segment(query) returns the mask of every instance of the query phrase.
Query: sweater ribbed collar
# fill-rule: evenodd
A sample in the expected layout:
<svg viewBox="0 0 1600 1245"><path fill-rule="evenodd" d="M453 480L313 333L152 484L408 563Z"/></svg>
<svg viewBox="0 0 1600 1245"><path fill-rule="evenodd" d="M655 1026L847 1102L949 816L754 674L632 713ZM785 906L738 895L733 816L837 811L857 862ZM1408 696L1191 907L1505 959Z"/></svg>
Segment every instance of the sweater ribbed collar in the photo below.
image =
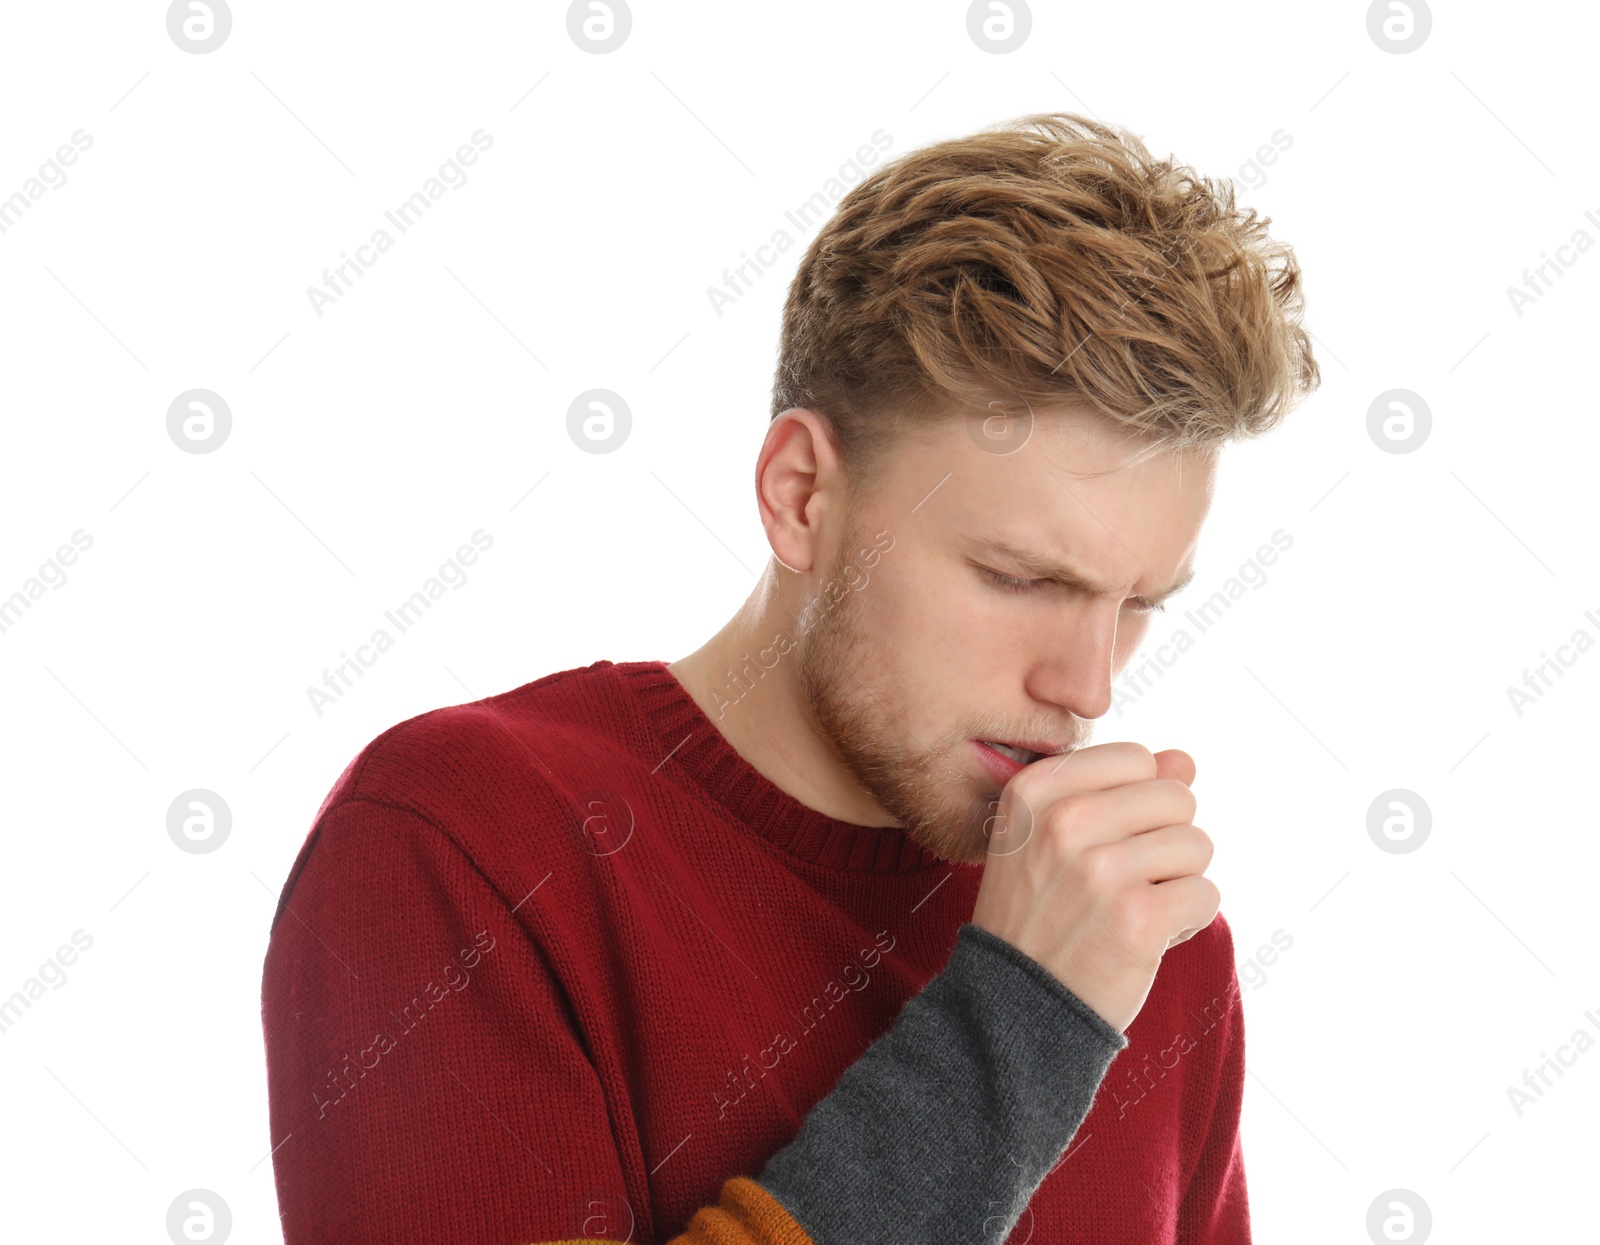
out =
<svg viewBox="0 0 1600 1245"><path fill-rule="evenodd" d="M868 827L837 820L807 806L781 789L737 752L667 666L667 661L598 662L599 667L609 666L637 702L661 746L662 767L675 766L745 826L790 855L831 869L881 873L905 873L944 863L895 827Z"/></svg>

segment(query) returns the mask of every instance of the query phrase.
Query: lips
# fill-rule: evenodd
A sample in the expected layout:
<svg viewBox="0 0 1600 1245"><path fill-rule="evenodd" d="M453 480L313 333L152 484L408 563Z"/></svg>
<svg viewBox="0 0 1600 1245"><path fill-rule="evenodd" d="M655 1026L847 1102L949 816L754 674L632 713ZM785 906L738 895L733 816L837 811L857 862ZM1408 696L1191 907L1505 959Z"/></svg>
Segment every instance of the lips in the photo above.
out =
<svg viewBox="0 0 1600 1245"><path fill-rule="evenodd" d="M979 741L1022 765L1026 765L1037 759L1040 753L1023 747L994 741Z"/></svg>
<svg viewBox="0 0 1600 1245"><path fill-rule="evenodd" d="M1012 741L978 740L982 744L997 751L1022 765L1027 765L1045 755L1063 755L1073 750L1075 745L1071 743L1056 743L1036 740Z"/></svg>

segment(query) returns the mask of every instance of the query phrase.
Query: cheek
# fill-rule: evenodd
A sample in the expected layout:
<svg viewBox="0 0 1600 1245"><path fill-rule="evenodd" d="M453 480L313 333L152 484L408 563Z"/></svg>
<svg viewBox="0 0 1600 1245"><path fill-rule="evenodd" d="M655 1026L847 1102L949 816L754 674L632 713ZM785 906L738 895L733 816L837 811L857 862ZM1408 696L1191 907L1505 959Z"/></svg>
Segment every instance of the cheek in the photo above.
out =
<svg viewBox="0 0 1600 1245"><path fill-rule="evenodd" d="M884 584L885 589L878 602L888 623L895 633L919 637L929 642L937 642L940 637L958 633L980 621L973 611L972 600L944 576L905 576Z"/></svg>
<svg viewBox="0 0 1600 1245"><path fill-rule="evenodd" d="M888 574L880 565L867 586L853 594L854 598L856 625L869 645L884 655L891 655L897 651L915 648L935 611L930 608L930 596L902 577Z"/></svg>
<svg viewBox="0 0 1600 1245"><path fill-rule="evenodd" d="M1036 640L1028 635L1029 615L1006 598L973 584L944 580L938 589L931 589L897 604L886 623L902 638L907 651L934 677L971 680L1012 660L1015 654L1027 650ZM1044 636L1035 637L1042 644Z"/></svg>
<svg viewBox="0 0 1600 1245"><path fill-rule="evenodd" d="M857 594L856 626L879 666L894 669L902 679L937 678L940 672L947 672L986 632L983 618L973 611L970 600L962 600L943 577L916 575L912 566L889 568L885 563L901 551L897 549L880 564L866 588Z"/></svg>

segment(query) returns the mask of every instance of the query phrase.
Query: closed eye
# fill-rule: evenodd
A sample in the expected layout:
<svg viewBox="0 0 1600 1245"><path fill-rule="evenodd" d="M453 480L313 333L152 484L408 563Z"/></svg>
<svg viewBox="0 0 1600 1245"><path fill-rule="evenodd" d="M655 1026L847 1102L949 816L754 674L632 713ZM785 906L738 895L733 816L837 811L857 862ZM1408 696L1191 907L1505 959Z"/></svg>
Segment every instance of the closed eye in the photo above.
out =
<svg viewBox="0 0 1600 1245"><path fill-rule="evenodd" d="M1018 592L1024 592L1036 590L1053 581L1042 578L1034 579L1021 579L999 573L987 568L981 568L988 578L999 586L1009 591Z"/></svg>
<svg viewBox="0 0 1600 1245"><path fill-rule="evenodd" d="M983 574L998 587L1005 591L1016 593L1024 593L1033 592L1058 582L1048 578L1023 579L1002 574L985 567L981 567ZM1151 604L1135 597L1135 613L1165 612L1165 604Z"/></svg>

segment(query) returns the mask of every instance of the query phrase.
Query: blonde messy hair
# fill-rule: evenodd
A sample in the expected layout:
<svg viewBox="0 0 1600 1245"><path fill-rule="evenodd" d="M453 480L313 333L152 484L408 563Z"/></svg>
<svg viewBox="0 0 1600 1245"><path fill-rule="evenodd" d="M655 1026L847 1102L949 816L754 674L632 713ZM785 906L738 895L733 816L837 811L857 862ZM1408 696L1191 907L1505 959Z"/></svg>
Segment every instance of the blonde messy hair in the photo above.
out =
<svg viewBox="0 0 1600 1245"><path fill-rule="evenodd" d="M898 428L1000 403L1004 408L1086 402L1117 424L1149 438L1146 453L1176 448L1214 448L1273 428L1321 379L1302 319L1301 273L1291 248L1267 235L1270 219L1236 207L1231 181L1204 179L1185 166L1154 159L1139 137L1070 113L1039 114L903 154L882 166L845 196L800 263L785 303L771 414L805 406L825 418L854 477L869 475Z"/></svg>

